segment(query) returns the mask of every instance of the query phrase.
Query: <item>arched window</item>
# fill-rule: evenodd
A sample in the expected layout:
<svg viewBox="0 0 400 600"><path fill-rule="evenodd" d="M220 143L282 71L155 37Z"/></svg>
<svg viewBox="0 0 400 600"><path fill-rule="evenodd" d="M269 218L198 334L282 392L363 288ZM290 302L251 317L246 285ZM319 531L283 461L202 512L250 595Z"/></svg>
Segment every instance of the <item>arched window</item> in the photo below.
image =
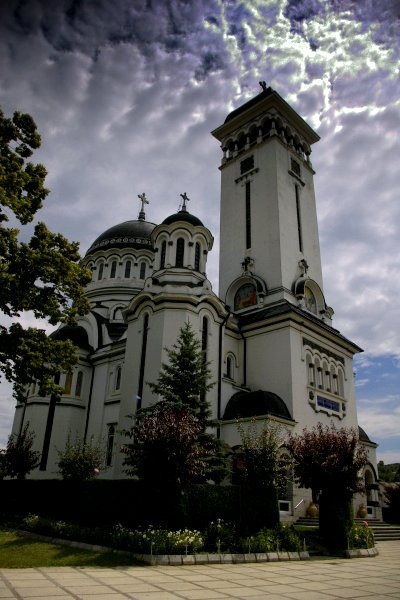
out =
<svg viewBox="0 0 400 600"><path fill-rule="evenodd" d="M104 268L104 264L102 261L99 266L98 277L99 282L101 279L102 281Z"/></svg>
<svg viewBox="0 0 400 600"><path fill-rule="evenodd" d="M112 463L115 435L115 424L110 424L108 425L107 434L107 438L106 459L106 465L110 467Z"/></svg>
<svg viewBox="0 0 400 600"><path fill-rule="evenodd" d="M235 379L235 360L234 356L231 355L233 354L229 354L226 358L226 377L229 379Z"/></svg>
<svg viewBox="0 0 400 600"><path fill-rule="evenodd" d="M145 261L142 261L140 264L140 279L145 279L146 273L146 265Z"/></svg>
<svg viewBox="0 0 400 600"><path fill-rule="evenodd" d="M117 265L117 261L114 260L111 265L110 278L115 278L116 274Z"/></svg>
<svg viewBox="0 0 400 600"><path fill-rule="evenodd" d="M228 355L226 362L226 376L231 379L232 377L232 358L229 356Z"/></svg>
<svg viewBox="0 0 400 600"><path fill-rule="evenodd" d="M129 278L131 274L131 266L132 264L130 260L127 260L125 264L125 271L124 276L125 278Z"/></svg>
<svg viewBox="0 0 400 600"><path fill-rule="evenodd" d="M182 238L178 238L176 246L176 261L175 265L176 267L180 267L182 268L184 264L184 239Z"/></svg>
<svg viewBox="0 0 400 600"><path fill-rule="evenodd" d="M72 382L72 373L67 373L65 379L65 383L63 393L66 394L70 394L71 390Z"/></svg>
<svg viewBox="0 0 400 600"><path fill-rule="evenodd" d="M200 271L200 244L197 242L195 245L195 269L196 271Z"/></svg>
<svg viewBox="0 0 400 600"><path fill-rule="evenodd" d="M308 373L308 384L312 386L315 386L315 369L310 357L307 357Z"/></svg>
<svg viewBox="0 0 400 600"><path fill-rule="evenodd" d="M79 398L81 395L82 386L83 380L83 373L82 371L78 371L77 376L75 388L75 396Z"/></svg>
<svg viewBox="0 0 400 600"><path fill-rule="evenodd" d="M116 371L115 378L115 385L114 387L115 391L116 391L120 390L121 380L121 374L122 370L121 366L118 366Z"/></svg>
<svg viewBox="0 0 400 600"><path fill-rule="evenodd" d="M203 353L204 361L208 360L207 359L206 355L207 351L208 341L208 321L207 317L203 317L202 324L202 337L201 348Z"/></svg>
<svg viewBox="0 0 400 600"><path fill-rule="evenodd" d="M165 239L162 243L161 248L160 265L160 269L166 268L165 267L166 249L166 242Z"/></svg>

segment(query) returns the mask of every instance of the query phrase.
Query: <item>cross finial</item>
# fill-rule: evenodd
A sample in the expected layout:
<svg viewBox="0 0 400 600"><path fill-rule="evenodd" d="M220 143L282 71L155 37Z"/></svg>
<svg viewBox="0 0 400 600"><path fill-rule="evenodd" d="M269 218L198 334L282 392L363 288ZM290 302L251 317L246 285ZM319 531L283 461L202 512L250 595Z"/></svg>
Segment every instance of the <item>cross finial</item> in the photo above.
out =
<svg viewBox="0 0 400 600"><path fill-rule="evenodd" d="M186 202L190 201L189 197L187 195L185 191L184 193L179 195L182 197L183 201L181 209L183 211L187 211Z"/></svg>
<svg viewBox="0 0 400 600"><path fill-rule="evenodd" d="M264 92L265 91L267 90L267 85L265 81L259 81L259 84Z"/></svg>
<svg viewBox="0 0 400 600"><path fill-rule="evenodd" d="M138 198L140 199L141 203L141 208L139 214L139 220L145 220L145 216L144 207L145 204L149 204L149 201L147 200L145 192L141 194L138 194Z"/></svg>

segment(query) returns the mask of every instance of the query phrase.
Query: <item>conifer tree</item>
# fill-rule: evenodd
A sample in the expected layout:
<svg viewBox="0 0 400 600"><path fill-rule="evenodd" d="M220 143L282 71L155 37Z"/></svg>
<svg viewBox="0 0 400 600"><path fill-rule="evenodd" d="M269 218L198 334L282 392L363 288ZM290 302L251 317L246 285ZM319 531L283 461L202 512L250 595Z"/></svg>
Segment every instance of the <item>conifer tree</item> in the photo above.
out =
<svg viewBox="0 0 400 600"><path fill-rule="evenodd" d="M162 402L177 408L187 407L200 422L204 431L211 415L210 407L205 394L214 386L214 382L210 383L211 375L209 364L205 359L200 343L193 331L190 323L185 323L175 344L170 348L165 348L170 362L162 364L157 382L148 384L152 391L162 397Z"/></svg>

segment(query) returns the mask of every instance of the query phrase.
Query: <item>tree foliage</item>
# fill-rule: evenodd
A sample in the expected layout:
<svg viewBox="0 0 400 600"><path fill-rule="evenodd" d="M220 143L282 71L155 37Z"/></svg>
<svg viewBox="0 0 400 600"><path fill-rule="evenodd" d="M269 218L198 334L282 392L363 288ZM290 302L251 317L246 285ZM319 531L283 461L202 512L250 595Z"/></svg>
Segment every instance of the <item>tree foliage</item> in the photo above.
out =
<svg viewBox="0 0 400 600"><path fill-rule="evenodd" d="M358 433L354 428L342 428L338 429L332 424L326 427L320 423L310 430L306 429L299 435L290 435L286 444L292 454L294 475L299 485L312 490L313 501L319 503L319 527L322 541L329 550L343 549L347 547L348 538L353 522L353 514L351 502L354 493L363 491L364 487L361 473L368 460L368 450L359 442Z"/></svg>
<svg viewBox="0 0 400 600"><path fill-rule="evenodd" d="M92 479L99 473L104 463L105 454L104 450L100 444L95 443L93 439L86 441L77 437L73 444L71 440L69 435L64 449L58 452L58 470L64 480L82 481Z"/></svg>
<svg viewBox="0 0 400 600"><path fill-rule="evenodd" d="M39 465L40 452L36 451L32 449L35 437L35 434L29 430L29 421L19 435L13 434L9 437L6 449L3 455L3 474L8 477L20 479L25 479L26 475L28 474Z"/></svg>
<svg viewBox="0 0 400 600"><path fill-rule="evenodd" d="M160 403L151 413L143 413L131 429L126 434L132 439L132 443L123 446L122 451L125 455L124 463L127 474L137 477L145 483L174 485L191 483L206 475L208 464L207 460L212 450L206 445L199 442L202 431L202 425L198 418L194 416L188 408L164 405Z"/></svg>
<svg viewBox="0 0 400 600"><path fill-rule="evenodd" d="M243 462L242 474L245 483L252 485L261 485L281 487L285 476L285 465L281 457L281 449L284 439L284 433L283 429L279 424L269 421L262 426L261 431L257 426L257 422L253 421L249 424L238 423L238 429L241 439L240 456Z"/></svg>
<svg viewBox="0 0 400 600"><path fill-rule="evenodd" d="M36 318L46 318L52 326L61 323L73 324L78 314L85 314L90 308L84 293L84 287L90 280L90 273L79 265L78 243L70 242L62 235L53 233L41 222L36 223L30 241L20 241L20 229L5 225L11 221L26 225L33 221L37 212L42 206L49 191L43 186L47 171L42 164L34 164L28 160L41 141L35 123L30 115L15 112L12 118L6 118L0 109L0 312L7 317L11 325L0 325L0 370L8 381L14 383L14 393L19 400L23 400L25 387L33 381L38 381L42 395L60 391L53 383L54 374L60 370L70 370L77 360L72 343L48 338L43 330L22 327L17 321L23 312L31 311Z"/></svg>
<svg viewBox="0 0 400 600"><path fill-rule="evenodd" d="M170 348L165 348L169 362L162 364L157 383L148 383L151 390L162 398L164 403L179 408L186 407L200 422L204 431L211 414L210 406L206 399L206 393L214 386L215 382L210 383L211 375L208 362L204 359L204 355L201 350L201 345L193 331L190 323L186 323L181 329L177 342Z"/></svg>
<svg viewBox="0 0 400 600"><path fill-rule="evenodd" d="M319 423L308 431L306 427L300 435L289 435L286 445L293 457L294 476L300 486L311 489L313 494L313 500L317 502L319 493L323 490L334 489L340 489L352 495L356 492L363 491L364 487L361 471L368 461L368 454L366 448L360 443L357 431L352 428L343 428L337 429L332 423L329 427Z"/></svg>

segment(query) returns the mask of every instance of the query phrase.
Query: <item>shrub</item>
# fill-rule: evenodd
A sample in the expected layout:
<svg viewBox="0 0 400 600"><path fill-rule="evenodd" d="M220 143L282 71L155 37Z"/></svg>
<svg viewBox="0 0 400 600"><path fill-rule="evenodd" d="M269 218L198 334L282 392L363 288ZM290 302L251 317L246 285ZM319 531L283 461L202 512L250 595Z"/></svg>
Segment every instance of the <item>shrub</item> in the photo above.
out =
<svg viewBox="0 0 400 600"><path fill-rule="evenodd" d="M215 521L212 521L207 529L205 536L205 545L207 549L213 552L216 551L227 552L235 550L238 543L238 535L236 531L235 526L227 522L220 518Z"/></svg>
<svg viewBox="0 0 400 600"><path fill-rule="evenodd" d="M63 479L70 480L81 481L91 479L97 475L104 461L104 450L98 445L94 444L93 440L87 442L77 438L73 444L68 436L66 445L64 451L58 451L59 458L58 462L59 472Z"/></svg>
<svg viewBox="0 0 400 600"><path fill-rule="evenodd" d="M349 545L349 549L371 548L374 547L374 536L372 530L368 526L368 524L354 524L349 531L348 537Z"/></svg>
<svg viewBox="0 0 400 600"><path fill-rule="evenodd" d="M114 546L119 549L128 550L135 553L159 554L190 553L195 553L203 547L204 543L203 537L199 531L186 529L175 531L169 531L164 529L160 529L150 526L146 529L131 530L120 525L116 525L112 537Z"/></svg>
<svg viewBox="0 0 400 600"><path fill-rule="evenodd" d="M263 553L279 551L281 550L291 552L299 552L302 548L301 540L296 532L293 528L282 525L280 525L274 529L263 528L257 533L242 540L242 548L243 552L258 552Z"/></svg>

